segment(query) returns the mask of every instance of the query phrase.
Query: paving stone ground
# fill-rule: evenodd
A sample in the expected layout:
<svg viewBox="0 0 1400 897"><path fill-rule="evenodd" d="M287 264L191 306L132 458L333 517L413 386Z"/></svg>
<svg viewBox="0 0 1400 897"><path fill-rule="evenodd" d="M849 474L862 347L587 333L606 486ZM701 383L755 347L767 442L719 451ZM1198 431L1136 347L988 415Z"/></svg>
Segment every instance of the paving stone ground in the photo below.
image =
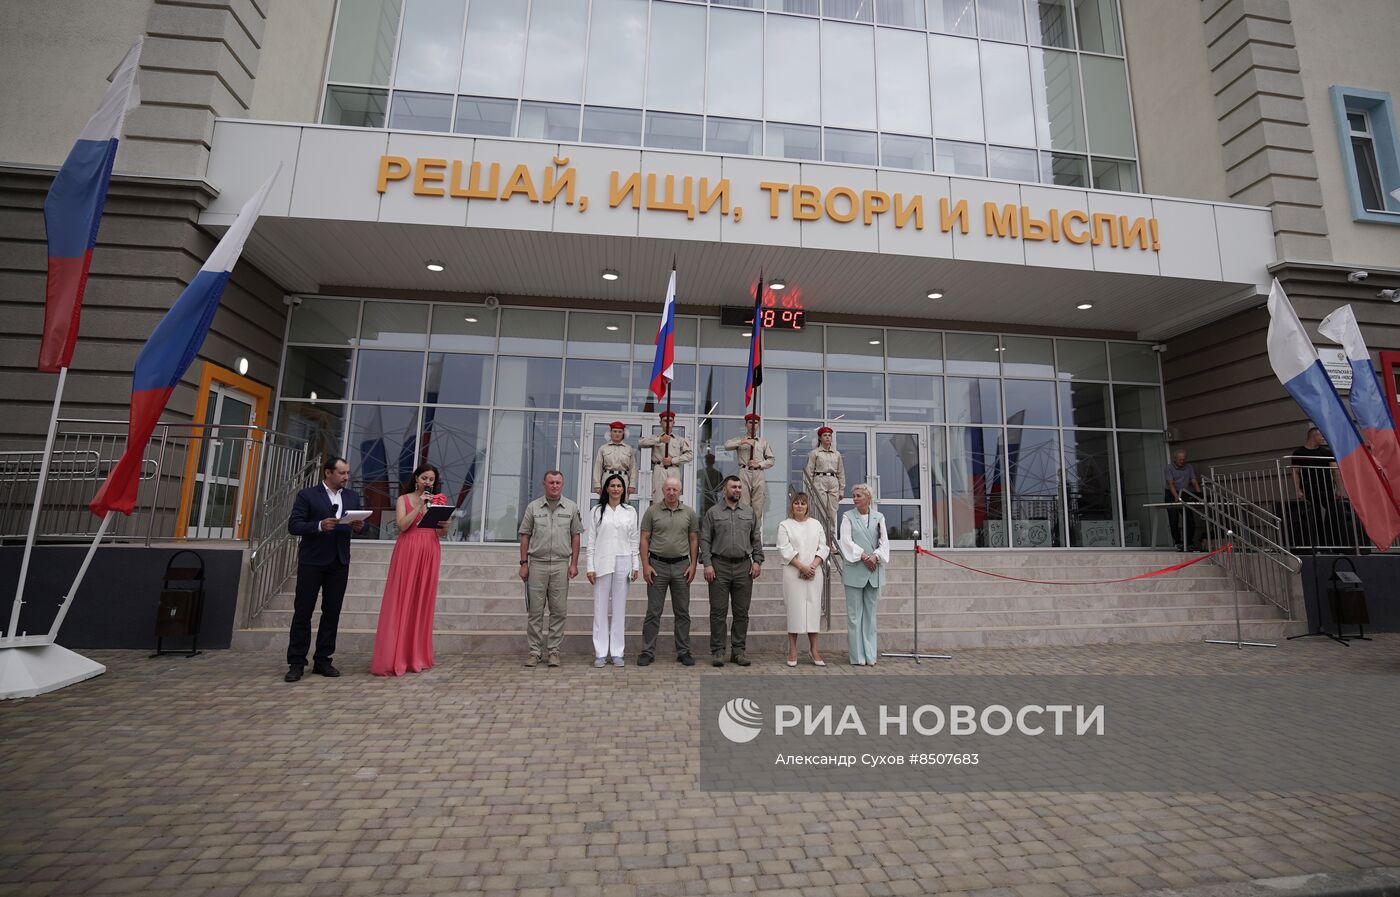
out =
<svg viewBox="0 0 1400 897"><path fill-rule="evenodd" d="M1121 894L1314 873L1400 867L1400 794L1216 793L722 794L697 789L699 678L783 672L803 676L867 674L847 667L785 669L778 656L759 657L750 669L683 668L671 662L595 670L584 658L566 658L563 668L524 670L514 658L445 657L428 673L388 682L367 675L368 657L337 657L346 676L286 685L274 654L213 652L198 657L150 659L135 652L90 652L110 669L97 679L40 698L0 704L0 895L125 894L225 897L411 894L536 895L552 897L741 894L846 897L945 894L1009 897ZM948 662L883 661L879 674L1240 674L1355 671L1400 676L1400 635L1346 648L1307 638L1272 649L1236 649L1198 644L966 650Z"/></svg>

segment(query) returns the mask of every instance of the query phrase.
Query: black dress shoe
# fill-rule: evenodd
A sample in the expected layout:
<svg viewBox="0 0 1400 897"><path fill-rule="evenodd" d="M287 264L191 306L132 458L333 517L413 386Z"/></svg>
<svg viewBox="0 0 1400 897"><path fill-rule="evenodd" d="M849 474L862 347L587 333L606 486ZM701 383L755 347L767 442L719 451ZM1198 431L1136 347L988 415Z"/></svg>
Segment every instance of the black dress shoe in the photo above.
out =
<svg viewBox="0 0 1400 897"><path fill-rule="evenodd" d="M678 656L677 661L678 662L686 666L695 666L695 659L689 654Z"/></svg>
<svg viewBox="0 0 1400 897"><path fill-rule="evenodd" d="M341 672L329 662L314 663L312 672L318 675L333 678L341 676Z"/></svg>
<svg viewBox="0 0 1400 897"><path fill-rule="evenodd" d="M643 654L638 657L637 665L643 667L651 665L653 662L653 657L649 655Z"/></svg>
<svg viewBox="0 0 1400 897"><path fill-rule="evenodd" d="M284 681L290 683L299 681L303 677L304 667L297 665L289 665L288 671L284 676Z"/></svg>

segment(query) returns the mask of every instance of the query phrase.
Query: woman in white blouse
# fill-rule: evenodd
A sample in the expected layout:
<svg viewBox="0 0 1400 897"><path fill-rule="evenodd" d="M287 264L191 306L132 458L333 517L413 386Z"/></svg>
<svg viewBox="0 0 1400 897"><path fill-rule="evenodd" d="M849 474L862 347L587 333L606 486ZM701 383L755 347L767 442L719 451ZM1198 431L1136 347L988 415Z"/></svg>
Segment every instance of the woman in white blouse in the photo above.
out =
<svg viewBox="0 0 1400 897"><path fill-rule="evenodd" d="M593 624L594 666L600 668L606 665L610 656L615 667L624 665L625 604L628 583L635 580L640 569L639 548L639 522L636 509L624 501L628 486L620 474L612 474L603 482L602 493L606 500L588 511L585 537L587 578L594 588L594 620Z"/></svg>
<svg viewBox="0 0 1400 897"><path fill-rule="evenodd" d="M783 575L783 593L786 606L789 641L787 666L797 666L798 633L807 633L809 641L809 654L815 666L825 666L818 649L823 579L822 563L829 553L823 526L809 516L810 500L806 492L797 492L791 497L788 518L780 522L777 533L777 548L784 562Z"/></svg>
<svg viewBox="0 0 1400 897"><path fill-rule="evenodd" d="M872 492L866 484L854 486L852 493L854 508L842 515L837 545L844 559L843 575L846 597L849 657L852 665L875 665L878 657L876 627L876 604L885 579L885 568L890 560L889 537L883 516L872 508Z"/></svg>

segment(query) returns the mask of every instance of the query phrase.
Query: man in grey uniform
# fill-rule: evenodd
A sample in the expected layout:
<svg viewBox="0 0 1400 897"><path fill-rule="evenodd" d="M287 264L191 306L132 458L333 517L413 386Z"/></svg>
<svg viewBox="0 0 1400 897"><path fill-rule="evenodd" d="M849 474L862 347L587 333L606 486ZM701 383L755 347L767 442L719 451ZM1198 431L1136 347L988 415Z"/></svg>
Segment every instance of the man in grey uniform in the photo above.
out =
<svg viewBox="0 0 1400 897"><path fill-rule="evenodd" d="M724 480L724 501L710 508L702 519L699 537L700 562L705 568L710 610L710 646L713 667L722 667L727 633L732 647L730 661L740 666L750 666L745 651L753 581L760 576L764 555L758 519L752 508L740 502L742 486L739 477L731 475ZM732 634L728 633L727 620L731 603L733 607Z"/></svg>
<svg viewBox="0 0 1400 897"><path fill-rule="evenodd" d="M565 628L568 581L577 575L582 524L577 504L563 496L564 480L562 472L551 469L543 478L544 496L526 505L518 531L520 536L520 576L527 584L527 636L529 652L525 667L535 667L547 650L548 666L557 668ZM544 641L544 616L547 604L549 614L548 643Z"/></svg>
<svg viewBox="0 0 1400 897"><path fill-rule="evenodd" d="M643 645L638 660L638 666L648 666L654 661L655 646L668 587L671 595L677 661L688 666L694 665L690 644L689 588L696 570L698 543L698 519L694 511L680 502L681 482L674 474L664 480L662 501L650 505L640 524L640 550L642 569L647 586L648 605L643 625Z"/></svg>

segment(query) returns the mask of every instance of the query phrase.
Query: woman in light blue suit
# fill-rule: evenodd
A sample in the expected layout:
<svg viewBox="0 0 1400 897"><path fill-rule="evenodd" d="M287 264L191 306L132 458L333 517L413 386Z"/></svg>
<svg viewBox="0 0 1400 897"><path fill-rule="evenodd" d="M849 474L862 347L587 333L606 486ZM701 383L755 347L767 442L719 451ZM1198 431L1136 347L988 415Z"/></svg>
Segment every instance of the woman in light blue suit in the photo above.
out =
<svg viewBox="0 0 1400 897"><path fill-rule="evenodd" d="M884 517L872 508L872 492L866 484L854 486L852 493L854 509L846 512L841 519L837 545L844 559L843 576L846 598L849 658L852 665L875 665L877 658L876 606L885 578L885 569L890 560L889 537Z"/></svg>

